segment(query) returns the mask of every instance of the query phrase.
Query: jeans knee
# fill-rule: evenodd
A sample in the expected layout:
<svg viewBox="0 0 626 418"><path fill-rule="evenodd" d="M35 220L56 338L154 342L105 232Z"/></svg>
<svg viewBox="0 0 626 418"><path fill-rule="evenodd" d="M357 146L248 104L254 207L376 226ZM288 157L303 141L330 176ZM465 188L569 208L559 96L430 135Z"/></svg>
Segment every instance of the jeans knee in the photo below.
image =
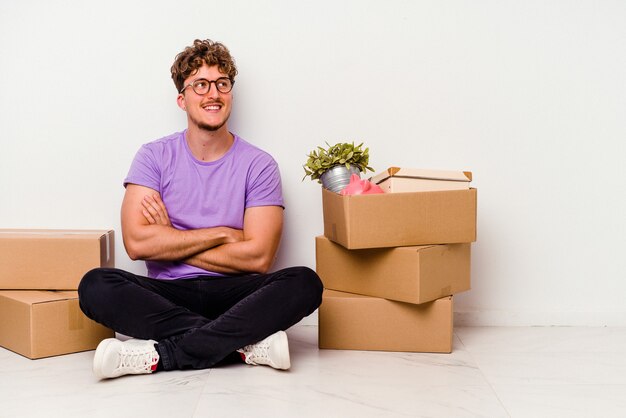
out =
<svg viewBox="0 0 626 418"><path fill-rule="evenodd" d="M110 273L114 273L116 269L102 268L95 268L86 273L81 280L78 287L79 305L84 313L88 314L92 307L97 306L102 301L106 299L107 289L111 275Z"/></svg>
<svg viewBox="0 0 626 418"><path fill-rule="evenodd" d="M98 290L96 288L101 276L100 268L96 268L91 270L84 275L79 284L78 288L79 306L86 315L91 318L91 311L88 307L92 305L93 298L92 295L98 294Z"/></svg>
<svg viewBox="0 0 626 418"><path fill-rule="evenodd" d="M316 272L310 268L303 266L293 267L293 277L296 278L298 291L300 292L315 305L315 309L321 304L323 288L322 281Z"/></svg>
<svg viewBox="0 0 626 418"><path fill-rule="evenodd" d="M89 292L93 286L96 281L95 277L98 273L98 269L93 269L86 273L81 280L79 284L78 289L79 299L83 299Z"/></svg>
<svg viewBox="0 0 626 418"><path fill-rule="evenodd" d="M101 268L95 268L86 273L81 280L79 284L78 289L79 299L83 299L88 298L90 294L98 292L95 289L102 280L102 273Z"/></svg>

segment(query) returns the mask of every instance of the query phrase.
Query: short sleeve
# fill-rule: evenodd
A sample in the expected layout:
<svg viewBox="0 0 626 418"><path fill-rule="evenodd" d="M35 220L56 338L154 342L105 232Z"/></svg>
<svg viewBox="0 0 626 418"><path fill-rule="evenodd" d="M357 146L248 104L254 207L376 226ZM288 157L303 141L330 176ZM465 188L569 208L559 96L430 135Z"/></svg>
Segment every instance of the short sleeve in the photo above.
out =
<svg viewBox="0 0 626 418"><path fill-rule="evenodd" d="M246 193L246 207L263 206L280 206L284 208L281 179L280 173L278 165L272 157L266 154L253 164Z"/></svg>
<svg viewBox="0 0 626 418"><path fill-rule="evenodd" d="M147 145L143 145L137 152L129 170L128 174L124 181L124 188L130 183L151 188L160 192L161 172L159 165L152 149Z"/></svg>

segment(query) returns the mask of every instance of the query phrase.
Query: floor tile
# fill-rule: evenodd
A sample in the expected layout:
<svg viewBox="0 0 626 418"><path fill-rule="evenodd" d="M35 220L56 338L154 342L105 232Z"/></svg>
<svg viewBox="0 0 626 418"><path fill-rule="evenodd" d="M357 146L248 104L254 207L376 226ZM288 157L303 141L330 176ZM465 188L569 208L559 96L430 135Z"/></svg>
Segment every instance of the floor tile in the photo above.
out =
<svg viewBox="0 0 626 418"><path fill-rule="evenodd" d="M378 384L367 381L356 383L343 382L339 376L333 384L328 383L323 386L303 380L287 382L276 379L259 379L255 382L250 379L239 383L235 382L225 383L222 378L216 376L216 380L209 382L200 400L195 416L202 417L212 412L216 416L228 417L232 416L279 417L448 417L486 417L493 418L509 416L493 392L489 387L433 386L414 387L401 384L388 385Z"/></svg>
<svg viewBox="0 0 626 418"><path fill-rule="evenodd" d="M548 353L540 352L538 353L473 353L472 355L485 378L493 385L511 384L516 385L526 384L535 385L597 384L622 385L626 384L626 357L621 353L592 353L580 352Z"/></svg>
<svg viewBox="0 0 626 418"><path fill-rule="evenodd" d="M456 327L455 332L465 349L472 352L605 352L626 352L626 327Z"/></svg>
<svg viewBox="0 0 626 418"><path fill-rule="evenodd" d="M592 417L613 418L621 418L626 417L626 385L540 385L536 386L524 385L498 385L494 388L500 399L513 418L525 418L529 417L538 418L544 417L557 418L588 418Z"/></svg>
<svg viewBox="0 0 626 418"><path fill-rule="evenodd" d="M90 369L94 351L35 360L31 360L3 349L4 353L0 357L2 371L0 375L0 417L101 417L176 416L192 416L199 396L209 375L210 370L186 372L180 371L139 376L127 376L110 380L97 380Z"/></svg>
<svg viewBox="0 0 626 418"><path fill-rule="evenodd" d="M198 414L216 408L226 416L243 415L253 412L256 417L298 416L309 417L326 416L335 417L404 416L459 417L472 416L499 417L508 415L467 352L463 350L450 354L397 353L332 350L317 350L317 327L299 327L289 331L292 367L289 372L279 372L266 367L234 365L213 370L198 405ZM457 399L451 404L448 399Z"/></svg>
<svg viewBox="0 0 626 418"><path fill-rule="evenodd" d="M324 381L338 376L355 381L374 378L380 383L404 382L414 386L424 385L428 386L439 385L479 386L487 384L472 357L464 350L459 349L450 354L416 353L344 350L317 350L317 327L299 327L288 332L292 359L292 373L307 373L309 377Z"/></svg>

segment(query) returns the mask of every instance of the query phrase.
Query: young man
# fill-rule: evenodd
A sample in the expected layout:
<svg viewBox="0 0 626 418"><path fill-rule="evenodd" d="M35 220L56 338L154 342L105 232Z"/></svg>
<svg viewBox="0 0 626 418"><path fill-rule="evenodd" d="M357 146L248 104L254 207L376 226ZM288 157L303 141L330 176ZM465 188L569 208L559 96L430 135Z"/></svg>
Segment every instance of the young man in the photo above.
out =
<svg viewBox="0 0 626 418"><path fill-rule="evenodd" d="M321 302L322 284L315 272L305 267L293 267L270 273L280 241L283 221L283 203L279 170L272 157L229 131L227 125L233 101L232 91L237 69L228 49L221 43L197 40L176 57L170 72L178 92L177 104L187 115L188 129L144 145L137 153L124 184L126 189L121 212L123 243L131 259L146 260L148 278L117 269L98 268L86 274L79 286L80 307L88 317L120 333L137 338L123 342L113 338L102 341L96 350L93 367L95 374L102 379L161 370L210 368L235 353L249 364L289 369L290 361L287 337L284 331L318 308Z"/></svg>

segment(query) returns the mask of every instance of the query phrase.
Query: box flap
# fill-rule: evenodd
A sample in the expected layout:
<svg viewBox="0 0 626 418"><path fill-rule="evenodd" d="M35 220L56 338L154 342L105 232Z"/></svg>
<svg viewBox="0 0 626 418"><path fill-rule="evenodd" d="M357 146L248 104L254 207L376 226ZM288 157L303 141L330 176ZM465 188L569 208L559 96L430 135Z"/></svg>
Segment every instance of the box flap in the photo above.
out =
<svg viewBox="0 0 626 418"><path fill-rule="evenodd" d="M3 238L22 238L29 237L46 239L47 238L83 238L87 237L92 238L98 238L106 235L112 232L112 230L84 230L62 229L55 230L51 229L0 229L0 236Z"/></svg>
<svg viewBox="0 0 626 418"><path fill-rule="evenodd" d="M363 295L328 289L324 289L323 294L325 298L332 298L355 299L375 299L384 300L395 303L406 303L402 301L398 301L388 300L383 298L371 296ZM453 295L448 295L425 303L419 304L413 304L409 303L408 305L425 307L432 303L432 304L441 303L453 300Z"/></svg>
<svg viewBox="0 0 626 418"><path fill-rule="evenodd" d="M103 267L115 267L115 259L114 236L113 231L107 231L109 232L100 237L100 262Z"/></svg>
<svg viewBox="0 0 626 418"><path fill-rule="evenodd" d="M434 170L428 169L415 169L407 168L391 167L386 170L371 177L370 181L376 184L378 184L391 177L404 178L410 178L453 181L471 182L473 173L465 171Z"/></svg>
<svg viewBox="0 0 626 418"><path fill-rule="evenodd" d="M415 251L417 252L425 250L429 248L436 247L442 244L426 244L424 245L420 245L402 246L398 247L388 248L389 250L402 251ZM316 236L316 240L322 240L332 242L329 238L323 235ZM367 249L359 249L355 250L351 250L358 252Z"/></svg>
<svg viewBox="0 0 626 418"><path fill-rule="evenodd" d="M45 303L78 298L78 293L75 291L55 291L33 290L4 290L0 292L0 296L12 299L23 303L32 304Z"/></svg>
<svg viewBox="0 0 626 418"><path fill-rule="evenodd" d="M345 292L337 291L328 289L324 289L323 293L325 297L330 298L328 297L337 298L352 298L357 299L366 298L370 298L372 297L368 296L356 294Z"/></svg>

